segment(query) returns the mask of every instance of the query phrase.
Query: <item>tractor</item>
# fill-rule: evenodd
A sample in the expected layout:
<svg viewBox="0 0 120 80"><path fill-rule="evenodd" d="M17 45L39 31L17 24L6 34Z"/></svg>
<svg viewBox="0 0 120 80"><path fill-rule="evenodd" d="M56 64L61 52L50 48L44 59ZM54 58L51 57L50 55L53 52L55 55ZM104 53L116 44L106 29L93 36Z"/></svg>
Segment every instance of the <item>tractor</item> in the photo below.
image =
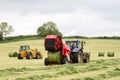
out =
<svg viewBox="0 0 120 80"><path fill-rule="evenodd" d="M78 62L88 63L90 60L90 54L86 52L83 52L83 47L85 43L85 41L73 40L69 40L64 42L70 47L71 55L70 54L72 62L73 63L80 63Z"/></svg>
<svg viewBox="0 0 120 80"><path fill-rule="evenodd" d="M19 50L18 59L24 59L22 58L31 59L42 59L42 56L40 52L36 49L30 49L30 46L28 45L24 45L20 46Z"/></svg>
<svg viewBox="0 0 120 80"><path fill-rule="evenodd" d="M62 38L58 35L47 35L45 38L44 44L45 48L46 51L47 49L47 57L45 59L44 63L45 65L60 64L73 63L84 62L88 62L87 56L88 57L89 57L88 53L84 53L83 50L82 46L80 49L80 41L66 41L65 45L62 41ZM82 43L81 45L83 45Z"/></svg>

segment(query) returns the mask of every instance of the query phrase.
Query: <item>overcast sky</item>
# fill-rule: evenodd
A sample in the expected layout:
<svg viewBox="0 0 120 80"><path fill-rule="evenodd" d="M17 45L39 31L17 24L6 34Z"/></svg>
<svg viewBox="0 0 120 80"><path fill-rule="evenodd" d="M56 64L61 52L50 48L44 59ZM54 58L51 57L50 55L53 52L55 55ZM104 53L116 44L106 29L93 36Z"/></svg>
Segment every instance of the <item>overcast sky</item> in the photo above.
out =
<svg viewBox="0 0 120 80"><path fill-rule="evenodd" d="M81 36L120 36L120 0L0 0L0 23L3 22L8 22L9 25L13 26L13 27L15 31L10 35L23 35L36 34L37 28L43 24L49 21L52 21L56 23L57 24L57 28L62 32L64 36L78 35Z"/></svg>

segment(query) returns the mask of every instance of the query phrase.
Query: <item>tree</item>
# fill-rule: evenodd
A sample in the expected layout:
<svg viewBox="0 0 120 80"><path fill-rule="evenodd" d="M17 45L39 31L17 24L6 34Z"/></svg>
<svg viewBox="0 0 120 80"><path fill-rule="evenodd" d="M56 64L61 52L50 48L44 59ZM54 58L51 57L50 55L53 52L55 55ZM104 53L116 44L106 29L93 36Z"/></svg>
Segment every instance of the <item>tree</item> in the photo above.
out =
<svg viewBox="0 0 120 80"><path fill-rule="evenodd" d="M62 33L60 32L59 31L56 26L58 26L54 23L52 22L49 22L45 23L37 29L37 33L39 36L44 37L49 34L56 34L62 36Z"/></svg>
<svg viewBox="0 0 120 80"><path fill-rule="evenodd" d="M3 37L9 34L15 30L12 28L13 27L7 24L9 23L5 22L1 22L0 27L0 40L3 40Z"/></svg>

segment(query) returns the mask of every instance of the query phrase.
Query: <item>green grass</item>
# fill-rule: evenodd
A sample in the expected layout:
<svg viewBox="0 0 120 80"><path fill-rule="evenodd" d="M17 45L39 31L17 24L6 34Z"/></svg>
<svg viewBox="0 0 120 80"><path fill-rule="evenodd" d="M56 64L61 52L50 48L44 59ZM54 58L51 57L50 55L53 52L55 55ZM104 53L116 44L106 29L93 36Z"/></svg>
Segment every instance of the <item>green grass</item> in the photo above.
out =
<svg viewBox="0 0 120 80"><path fill-rule="evenodd" d="M110 71L105 72L107 73L97 75L95 76L87 77L83 78L79 78L71 79L72 80L108 80L113 77L120 76L120 69L118 68L115 69Z"/></svg>
<svg viewBox="0 0 120 80"><path fill-rule="evenodd" d="M51 66L44 67L34 68L28 68L24 67L19 69L17 68L12 68L6 69L0 72L5 76L13 75L18 74L19 76L20 72L22 73L30 71L29 72L39 71L40 73L41 71L45 71L45 70L54 72L56 73L48 74L50 73L38 74L39 75L34 74L30 76L26 77L21 77L14 79L17 80L36 80L50 78L55 78L66 75L72 75L77 74L90 72L95 71L104 70L110 67L117 67L115 68L111 71L106 71L106 74L108 75L102 74L100 74L96 76L90 77L93 78L95 80L98 78L111 78L117 76L119 76L120 71L119 67L118 69L117 66L120 62L119 60L120 60L120 59L110 59L108 60L93 60L91 63L87 64L82 63L76 64L71 64L63 65L59 66L61 65ZM9 71L10 74L7 75L3 74L7 72L6 71ZM111 64L106 64L108 61L108 63L112 61L114 64L114 66L111 62ZM89 77L85 78L87 77L81 79L86 80L87 78L91 78ZM102 63L102 64L100 63L101 61ZM78 79L80 78L75 78ZM99 63L97 62L99 61Z"/></svg>
<svg viewBox="0 0 120 80"><path fill-rule="evenodd" d="M89 55L91 55L90 59L91 59L90 63L86 64L82 63L76 64L56 65L48 66L44 66L44 60L47 54L47 53L44 48L44 40L35 40L21 41L6 43L0 43L0 57L1 55L0 62L0 80L43 80L41 79L50 80L106 80L113 79L117 80L119 78L120 66L120 42L119 40L99 39L82 39L87 42L86 43L84 47L84 51L92 53ZM39 59L35 60L35 59L30 60L22 59L24 60L19 60L15 57L10 57L7 55L11 52L18 52L19 50L19 46L21 45L30 45L31 49L37 48L43 55L43 59ZM114 57L108 57L107 54L109 52L115 52ZM98 57L98 52L105 52L105 53L104 57ZM63 39L63 41L67 40L68 39ZM74 40L73 38L72 40Z"/></svg>

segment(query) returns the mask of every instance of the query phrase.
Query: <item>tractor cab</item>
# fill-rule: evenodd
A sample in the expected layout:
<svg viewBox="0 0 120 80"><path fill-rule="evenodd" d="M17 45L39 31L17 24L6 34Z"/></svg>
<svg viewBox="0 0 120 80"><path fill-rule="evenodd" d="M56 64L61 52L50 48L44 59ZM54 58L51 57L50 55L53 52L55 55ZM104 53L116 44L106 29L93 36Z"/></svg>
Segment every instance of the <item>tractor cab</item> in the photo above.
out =
<svg viewBox="0 0 120 80"><path fill-rule="evenodd" d="M26 50L30 50L30 46L28 45L23 45L25 46L20 46L20 47L19 51Z"/></svg>
<svg viewBox="0 0 120 80"><path fill-rule="evenodd" d="M70 48L72 53L73 52L77 52L82 51L83 47L84 46L80 43L83 43L78 40L71 40L69 41L65 41L65 42Z"/></svg>

